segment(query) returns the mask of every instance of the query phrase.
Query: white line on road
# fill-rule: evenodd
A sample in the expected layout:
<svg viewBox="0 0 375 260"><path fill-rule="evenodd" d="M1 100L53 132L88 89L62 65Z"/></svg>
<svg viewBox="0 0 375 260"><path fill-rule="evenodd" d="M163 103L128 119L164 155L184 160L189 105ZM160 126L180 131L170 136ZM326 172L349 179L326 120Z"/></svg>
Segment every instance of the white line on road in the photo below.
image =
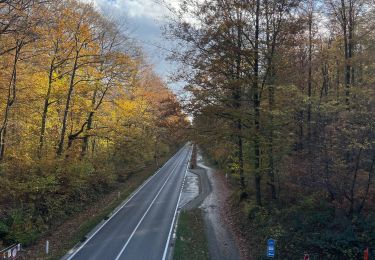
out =
<svg viewBox="0 0 375 260"><path fill-rule="evenodd" d="M74 253L67 258L67 260L71 260L90 240L110 221L120 210L124 208L133 197L149 182L159 173L161 169L163 169L178 153L182 150L180 149L176 154L171 157L156 173L151 176L139 187L123 205L111 215L105 223L101 226L88 238L85 241Z"/></svg>
<svg viewBox="0 0 375 260"><path fill-rule="evenodd" d="M151 203L142 217L133 231L125 244L115 259L116 260L118 260L119 259L132 238L140 225L150 209L167 183L170 178L177 167L179 166L180 162L184 160L186 158L182 157L184 158L178 162L176 166L175 166L166 180L163 184L162 186Z"/></svg>
<svg viewBox="0 0 375 260"><path fill-rule="evenodd" d="M177 213L179 204L180 202L181 196L185 181L186 177L187 170L189 165L189 161L191 160L188 160L184 176L182 184L180 188L180 192L176 207L173 218L170 228L168 238L165 247L163 255L162 260L165 260L167 256L168 249L172 232L174 225ZM188 159L189 158L191 158L192 151L191 153L190 151Z"/></svg>

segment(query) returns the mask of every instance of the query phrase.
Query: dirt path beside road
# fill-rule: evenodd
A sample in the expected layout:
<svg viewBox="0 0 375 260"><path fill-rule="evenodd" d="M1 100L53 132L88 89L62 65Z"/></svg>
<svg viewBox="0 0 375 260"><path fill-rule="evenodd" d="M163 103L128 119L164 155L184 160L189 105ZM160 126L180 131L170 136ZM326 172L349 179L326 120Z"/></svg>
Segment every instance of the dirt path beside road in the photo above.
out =
<svg viewBox="0 0 375 260"><path fill-rule="evenodd" d="M235 228L232 219L229 200L232 193L226 183L225 176L214 169L208 166L204 163L201 155L198 155L196 169L191 169L189 170L199 176L199 196L184 206L184 210L190 210L198 207L202 210L205 229L210 255L210 259L217 260L227 260L250 259L241 248L244 248L244 241L237 236L238 232L234 232Z"/></svg>

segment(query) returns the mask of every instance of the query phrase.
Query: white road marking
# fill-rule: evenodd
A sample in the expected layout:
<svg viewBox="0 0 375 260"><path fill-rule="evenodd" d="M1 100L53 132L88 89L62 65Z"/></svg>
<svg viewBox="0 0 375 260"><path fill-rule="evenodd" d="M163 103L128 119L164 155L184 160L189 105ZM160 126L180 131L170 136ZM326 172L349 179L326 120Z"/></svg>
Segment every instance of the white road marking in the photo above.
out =
<svg viewBox="0 0 375 260"><path fill-rule="evenodd" d="M155 173L146 180L131 196L122 206L111 215L105 223L101 226L88 238L85 241L74 253L67 258L67 260L71 260L90 240L110 221L117 213L125 207L128 203L138 192L160 172L160 170L164 168L183 148L182 148L174 155Z"/></svg>
<svg viewBox="0 0 375 260"><path fill-rule="evenodd" d="M121 255L124 251L132 238L140 225L147 214L165 186L175 170L179 165L181 161L185 160L184 156L183 159L179 161L170 174L160 189L142 217L133 231L125 244L115 259L116 260L118 260L121 256Z"/></svg>
<svg viewBox="0 0 375 260"><path fill-rule="evenodd" d="M176 217L180 200L186 177L186 175L188 168L190 160L191 159L189 159L187 163L187 164L183 180L182 184L180 188L180 192L176 207L174 214L174 216L171 224L167 241L165 247L163 255L162 260L165 260L166 259L169 246L170 240L172 233ZM188 158L192 158L191 157L192 151L191 151Z"/></svg>

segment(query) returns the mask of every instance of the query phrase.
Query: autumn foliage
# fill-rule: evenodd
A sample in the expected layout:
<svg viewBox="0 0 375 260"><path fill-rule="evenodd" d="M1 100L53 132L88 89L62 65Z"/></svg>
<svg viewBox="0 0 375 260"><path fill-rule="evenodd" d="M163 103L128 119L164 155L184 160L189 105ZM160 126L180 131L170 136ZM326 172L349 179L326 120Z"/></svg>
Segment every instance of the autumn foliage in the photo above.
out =
<svg viewBox="0 0 375 260"><path fill-rule="evenodd" d="M191 132L192 138L209 157L226 173L230 176L236 191L233 197L233 203L243 234L247 238L251 256L261 259L265 257L267 238L274 238L277 242L277 258L282 259L302 259L306 251L315 259L361 259L366 246L375 251L375 205L374 166L375 162L374 43L374 0L341 0L311 1L289 0L273 1L209 0L205 1L184 1L179 9L174 12L173 20L167 30L167 35L180 44L171 57L181 62L185 68L178 76L187 82L186 90L190 91L192 98L186 105L194 116L194 127Z"/></svg>
<svg viewBox="0 0 375 260"><path fill-rule="evenodd" d="M54 1L6 1L0 1L0 192L0 245L18 242L25 244L31 243L52 226L56 225L94 199L113 188L114 183L126 180L127 175L149 164L159 164L160 158L172 152L184 139L179 129L188 123L176 97L161 79L153 72L152 67L144 62L140 48L126 37L126 33L112 22L106 19L94 10L92 6L74 0Z"/></svg>

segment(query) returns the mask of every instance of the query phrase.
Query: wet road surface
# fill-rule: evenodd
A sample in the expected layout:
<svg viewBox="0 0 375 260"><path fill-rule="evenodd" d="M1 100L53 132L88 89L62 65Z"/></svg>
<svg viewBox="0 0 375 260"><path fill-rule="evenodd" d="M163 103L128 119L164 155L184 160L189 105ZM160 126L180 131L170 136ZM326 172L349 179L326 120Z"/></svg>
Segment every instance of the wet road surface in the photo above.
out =
<svg viewBox="0 0 375 260"><path fill-rule="evenodd" d="M188 171L186 175L185 181L182 192L181 199L179 204L179 208L182 208L191 201L199 195L199 179L198 175L195 174L189 171Z"/></svg>
<svg viewBox="0 0 375 260"><path fill-rule="evenodd" d="M220 177L215 175L221 174L212 168L206 165L203 160L201 155L198 155L197 162L198 167L204 171L210 184L211 190L210 194L205 199L199 208L203 211L205 226L208 242L210 258L214 260L236 260L240 259L239 249L232 232L223 218L223 208L225 201L229 195L227 189L223 183L219 181Z"/></svg>

